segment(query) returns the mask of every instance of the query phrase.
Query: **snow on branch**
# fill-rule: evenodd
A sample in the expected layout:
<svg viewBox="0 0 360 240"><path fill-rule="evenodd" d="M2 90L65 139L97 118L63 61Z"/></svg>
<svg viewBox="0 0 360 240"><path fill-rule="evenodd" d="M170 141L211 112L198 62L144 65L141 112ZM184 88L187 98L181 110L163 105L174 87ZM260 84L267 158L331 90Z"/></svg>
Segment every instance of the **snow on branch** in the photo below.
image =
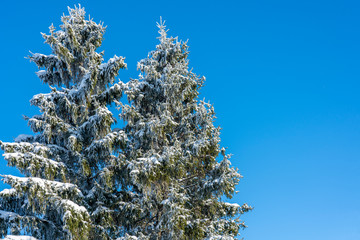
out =
<svg viewBox="0 0 360 240"><path fill-rule="evenodd" d="M114 57L109 59L107 63L104 63L99 66L99 72L98 77L99 81L98 83L99 85L104 87L108 84L111 83L111 85L114 81L114 78L118 75L118 71L127 67L127 65L124 61L125 57L119 57L115 55Z"/></svg>
<svg viewBox="0 0 360 240"><path fill-rule="evenodd" d="M58 178L59 179L65 177L65 173L67 172L67 168L64 163L55 161L38 155L30 152L24 153L14 152L16 153L3 153L4 158L8 161L9 166L16 166L22 173L27 175L31 174L33 176L45 178L50 179Z"/></svg>
<svg viewBox="0 0 360 240"><path fill-rule="evenodd" d="M59 197L67 199L73 199L79 201L83 198L83 195L76 185L70 183L66 183L55 181L46 180L41 178L33 177L17 177L9 175L3 175L2 181L9 184L18 191L21 195L28 195L29 201L33 201L34 204L39 204L40 211L44 211L47 207L40 204L45 201L51 200L51 198L55 198Z"/></svg>
<svg viewBox="0 0 360 240"><path fill-rule="evenodd" d="M8 235L3 239L6 240L37 240L37 239L31 236L14 235L13 235Z"/></svg>

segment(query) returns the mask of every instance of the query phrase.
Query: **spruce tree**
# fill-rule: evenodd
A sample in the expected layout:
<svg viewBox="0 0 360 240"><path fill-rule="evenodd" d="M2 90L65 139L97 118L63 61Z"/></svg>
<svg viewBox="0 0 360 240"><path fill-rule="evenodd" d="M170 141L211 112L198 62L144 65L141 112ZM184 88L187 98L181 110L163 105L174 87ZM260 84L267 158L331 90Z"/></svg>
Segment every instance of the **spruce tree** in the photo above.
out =
<svg viewBox="0 0 360 240"><path fill-rule="evenodd" d="M85 18L85 11L81 7L69 10L69 15L62 17L61 29L57 31L51 25L50 35L42 34L52 50L51 55L33 54L29 57L41 70L36 73L42 81L50 86L51 93L34 95L30 103L40 108L41 114L26 119L34 135L21 135L12 143L0 142L1 148L5 151L4 156L10 166L16 166L25 177L3 176L3 181L13 188L0 191L0 236L26 234L39 239L160 239L235 239L244 224L238 217L251 209L248 205L231 204L221 199L231 198L241 177L237 170L231 167L230 157L220 145L220 128L214 126L215 113L212 105L197 99L205 78L195 75L189 68L187 43L168 36L164 24L159 21L160 44L144 59L139 62L140 77L125 84L115 80L119 70L126 67L123 57L114 57L103 64L103 53L96 52L102 41L105 27ZM115 102L120 111L119 118L124 121L124 128L114 128L115 119L107 107ZM123 91L127 95L128 103L120 102Z"/></svg>
<svg viewBox="0 0 360 240"><path fill-rule="evenodd" d="M120 118L126 122L125 132L128 138L127 146L122 153L120 161L125 163L124 169L118 176L123 178L122 190L124 195L128 196L127 200L119 203L122 208L129 209L123 213L128 222L124 226L126 236L121 239L177 239L235 239L240 229L246 226L238 217L251 209L248 205L231 204L221 200L222 197L231 198L241 177L237 170L230 166L230 154L226 154L224 148L220 148L220 128L214 126L215 113L212 105L204 101L198 101L199 90L203 85L205 78L197 76L189 68L187 43L172 37L168 37L164 23L158 23L160 42L154 51L150 52L147 57L138 63L138 68L141 72L140 78L129 82L124 89L130 104L119 104L121 111Z"/></svg>
<svg viewBox="0 0 360 240"><path fill-rule="evenodd" d="M109 239L117 235L116 226L107 215L106 209L117 197L111 184L111 167L118 162L113 152L126 140L123 132L111 132L111 126L116 121L107 107L115 100L120 99L122 92L122 82L113 84L119 70L126 67L123 57L116 56L103 63L103 54L95 51L102 43L105 27L85 18L85 10L79 6L69 10L69 15L63 15L61 29L56 31L54 26L50 26L50 34L41 34L52 49L52 54L48 55L34 53L29 57L41 70L37 72L38 77L51 88L51 93L35 95L30 101L32 105L39 107L41 114L26 118L34 135L22 135L16 138L14 143L0 142L1 148L5 151L3 155L9 165L18 168L25 177L17 177L9 175L2 176L5 183L9 184L13 188L4 190L0 194L0 236L25 234L31 235L39 239Z"/></svg>

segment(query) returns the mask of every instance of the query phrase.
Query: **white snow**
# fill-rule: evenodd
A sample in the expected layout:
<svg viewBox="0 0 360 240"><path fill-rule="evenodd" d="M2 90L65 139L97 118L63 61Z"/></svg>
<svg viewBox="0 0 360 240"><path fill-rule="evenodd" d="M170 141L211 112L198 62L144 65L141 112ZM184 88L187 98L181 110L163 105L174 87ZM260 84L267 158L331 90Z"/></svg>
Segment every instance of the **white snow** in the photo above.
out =
<svg viewBox="0 0 360 240"><path fill-rule="evenodd" d="M240 205L236 203L227 203L226 201L225 205L229 207L236 208L240 208Z"/></svg>
<svg viewBox="0 0 360 240"><path fill-rule="evenodd" d="M14 141L17 142L23 142L28 140L29 139L33 138L33 136L31 135L25 134L21 134L15 138Z"/></svg>
<svg viewBox="0 0 360 240"><path fill-rule="evenodd" d="M4 239L5 240L37 240L36 238L29 236L12 235L11 235L7 235Z"/></svg>
<svg viewBox="0 0 360 240"><path fill-rule="evenodd" d="M39 78L40 78L45 75L46 75L47 71L45 70L41 70L37 72L36 73Z"/></svg>
<svg viewBox="0 0 360 240"><path fill-rule="evenodd" d="M4 153L3 156L4 158L10 160L8 159L14 158L12 159L16 159L16 161L18 161L23 158L23 154L16 152L14 153Z"/></svg>
<svg viewBox="0 0 360 240"><path fill-rule="evenodd" d="M10 195L16 192L17 191L13 188L9 189L5 189L0 192L0 195Z"/></svg>
<svg viewBox="0 0 360 240"><path fill-rule="evenodd" d="M87 213L87 211L85 207L77 205L77 204L72 201L65 199L66 200L61 200L62 203L72 208L72 210L77 212L78 213Z"/></svg>
<svg viewBox="0 0 360 240"><path fill-rule="evenodd" d="M58 195L60 193L67 191L75 191L78 196L82 197L82 192L78 189L76 185L69 183L65 183L56 181L52 181L35 177L18 177L10 175L4 175L4 181L7 182L11 181L22 184L27 185L31 187L37 186L39 187L48 193L50 193Z"/></svg>

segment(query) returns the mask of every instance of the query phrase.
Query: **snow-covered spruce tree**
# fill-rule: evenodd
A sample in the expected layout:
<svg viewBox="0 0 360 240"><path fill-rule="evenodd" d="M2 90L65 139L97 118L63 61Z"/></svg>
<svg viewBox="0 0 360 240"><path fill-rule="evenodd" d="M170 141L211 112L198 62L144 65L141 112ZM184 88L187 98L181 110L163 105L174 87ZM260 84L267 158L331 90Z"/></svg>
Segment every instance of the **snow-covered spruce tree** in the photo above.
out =
<svg viewBox="0 0 360 240"><path fill-rule="evenodd" d="M41 70L37 72L38 77L51 88L51 93L34 95L30 103L40 108L41 114L28 118L28 124L35 134L31 136L19 136L14 143L0 142L1 148L5 151L4 156L10 166L16 167L26 177L3 176L3 181L11 185L11 189L3 190L0 194L0 236L2 237L10 233L15 235L26 234L41 239L111 239L116 237L118 227L107 211L119 199L112 184L113 166L117 164L116 149L125 143L125 136L122 131L112 132L110 127L115 121L107 106L121 97L123 84L114 82L119 70L126 67L123 57L114 57L103 64L103 53L96 52L102 41L105 27L85 18L85 10L79 6L69 10L69 15L63 15L61 29L57 31L51 26L49 35L43 34L46 43L51 46L52 55L33 54L29 57Z"/></svg>
<svg viewBox="0 0 360 240"><path fill-rule="evenodd" d="M138 68L141 72L139 79L130 81L127 85L125 92L128 98L129 104L118 103L121 110L120 118L127 123L124 129L128 139L127 146L120 157L120 161L125 162L123 171L118 173L122 180L122 193L127 201L119 201L119 208L124 209L124 221L122 226L125 234L121 239L235 239L241 228L246 227L238 217L251 209L248 205L231 204L221 200L221 197L231 198L241 177L237 170L230 166L229 155L225 153L225 149L220 147L220 128L214 126L215 113L212 105L197 99L205 78L201 78L194 74L189 68L187 43L172 37L168 37L164 24L160 21L159 27L160 43L147 57L138 63Z"/></svg>

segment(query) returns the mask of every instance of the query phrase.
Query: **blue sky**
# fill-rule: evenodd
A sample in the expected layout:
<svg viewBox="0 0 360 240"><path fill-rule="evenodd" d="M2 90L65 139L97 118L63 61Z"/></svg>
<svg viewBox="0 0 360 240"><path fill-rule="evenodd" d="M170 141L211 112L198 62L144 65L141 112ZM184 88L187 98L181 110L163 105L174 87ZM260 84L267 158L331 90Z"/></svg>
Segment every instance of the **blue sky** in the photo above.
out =
<svg viewBox="0 0 360 240"><path fill-rule="evenodd" d="M241 192L230 201L239 203L248 202L255 210L243 217L249 227L241 235L249 240L336 240L360 240L360 82L360 3L356 1L321 1L317 0L307 1L227 1L110 1L97 1L5 1L1 3L0 21L2 25L0 36L1 55L0 60L1 83L0 92L0 140L9 141L21 133L31 133L21 115L34 115L38 109L29 106L29 100L34 94L50 91L34 74L36 67L25 58L29 51L50 54L50 48L44 44L40 32L47 32L50 24L59 25L62 13L67 11L67 7L80 2L95 21L103 21L108 27L102 47L106 60L115 54L127 57L128 69L119 73L122 81L137 77L136 65L157 43L156 21L162 16L170 29L169 34L190 41L190 63L196 73L207 77L207 81L200 95L214 104L218 119L215 124L222 126L222 144L234 155L232 161L244 177L237 189ZM1 173L17 173L11 169L5 168L6 162L0 157Z"/></svg>

